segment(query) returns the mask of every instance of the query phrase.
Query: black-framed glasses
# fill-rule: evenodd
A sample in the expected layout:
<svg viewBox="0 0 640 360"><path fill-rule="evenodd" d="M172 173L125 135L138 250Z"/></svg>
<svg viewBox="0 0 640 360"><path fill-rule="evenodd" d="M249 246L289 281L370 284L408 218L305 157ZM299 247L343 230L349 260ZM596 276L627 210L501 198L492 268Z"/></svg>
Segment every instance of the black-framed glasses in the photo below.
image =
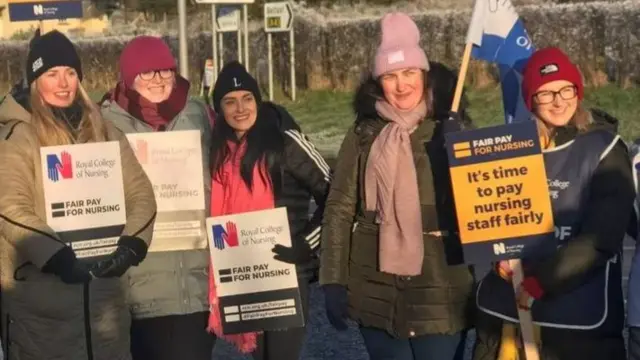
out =
<svg viewBox="0 0 640 360"><path fill-rule="evenodd" d="M545 91L541 91L534 94L534 97L537 103L541 105L552 103L555 99L558 94L562 100L571 100L577 96L577 87L574 85L569 85L564 87L557 91L550 91L552 90Z"/></svg>
<svg viewBox="0 0 640 360"><path fill-rule="evenodd" d="M173 75L173 70L167 69L163 70L152 71L141 73L139 75L141 80L149 81L155 78L156 74L162 79L168 79L172 77Z"/></svg>

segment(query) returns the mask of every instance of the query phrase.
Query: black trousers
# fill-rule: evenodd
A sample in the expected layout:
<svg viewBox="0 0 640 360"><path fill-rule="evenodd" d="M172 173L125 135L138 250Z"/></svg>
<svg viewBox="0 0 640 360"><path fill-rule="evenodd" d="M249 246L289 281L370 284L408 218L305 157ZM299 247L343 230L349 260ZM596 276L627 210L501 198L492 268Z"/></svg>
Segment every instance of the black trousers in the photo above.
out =
<svg viewBox="0 0 640 360"><path fill-rule="evenodd" d="M628 327L628 350L629 360L640 360L640 327Z"/></svg>
<svg viewBox="0 0 640 360"><path fill-rule="evenodd" d="M215 344L215 336L206 331L209 313L204 312L185 315L176 315L137 320L132 321L131 332L131 351L133 360L211 360L213 348Z"/></svg>
<svg viewBox="0 0 640 360"><path fill-rule="evenodd" d="M281 331L269 331L259 336L257 343L258 347L252 354L254 360L298 360L302 351L304 345L306 333L306 326L302 328L293 328ZM307 279L299 277L299 286L305 323L308 322L309 283Z"/></svg>
<svg viewBox="0 0 640 360"><path fill-rule="evenodd" d="M541 341L542 345L539 351L541 360L626 360L626 350L622 333L610 334L597 333L589 331L549 328L541 328ZM479 311L476 326L476 341L473 354L473 360L496 360L500 346L503 321Z"/></svg>

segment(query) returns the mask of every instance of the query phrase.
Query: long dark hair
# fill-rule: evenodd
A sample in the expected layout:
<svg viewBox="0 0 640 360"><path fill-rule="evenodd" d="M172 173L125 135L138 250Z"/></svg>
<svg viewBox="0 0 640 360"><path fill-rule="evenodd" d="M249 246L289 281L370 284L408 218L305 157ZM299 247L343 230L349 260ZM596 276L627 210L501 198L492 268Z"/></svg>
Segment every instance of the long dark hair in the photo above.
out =
<svg viewBox="0 0 640 360"><path fill-rule="evenodd" d="M278 125L279 121L275 117L279 116L275 108L266 103L258 104L256 123L247 131L242 138L238 139L233 129L226 121L222 113L217 115L212 132L211 147L211 166L212 176L221 177L224 163L231 160L232 154L227 141L232 141L240 145L241 142L246 141L246 151L240 162L240 173L243 180L249 189L253 191L253 171L257 163L264 161L265 166L259 166L260 174L264 182L272 184L277 195L282 181L281 166L284 149L284 136Z"/></svg>

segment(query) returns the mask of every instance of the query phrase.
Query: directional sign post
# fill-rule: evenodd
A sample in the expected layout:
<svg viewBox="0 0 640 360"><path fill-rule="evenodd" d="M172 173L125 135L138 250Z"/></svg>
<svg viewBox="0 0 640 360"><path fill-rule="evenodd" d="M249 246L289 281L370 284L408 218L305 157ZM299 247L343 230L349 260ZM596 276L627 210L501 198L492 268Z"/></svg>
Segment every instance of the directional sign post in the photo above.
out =
<svg viewBox="0 0 640 360"><path fill-rule="evenodd" d="M256 0L195 0L196 3L201 4L211 4L212 24L212 49L214 73L214 83L220 68L222 68L222 59L218 60L217 32L225 32L238 31L238 58L239 62L243 63L248 72L249 70L248 29L248 4L253 4ZM218 30L222 27L227 26L227 30L231 26L232 20L222 20L226 25L219 24L219 14L216 10L217 5L243 5L243 27L244 37L243 41L240 41L241 36L240 25L240 14L237 15L236 30L230 30L226 31ZM242 54L241 47L244 42L244 54ZM210 95L213 89L212 86L210 89ZM236 11L240 11L236 7Z"/></svg>
<svg viewBox="0 0 640 360"><path fill-rule="evenodd" d="M267 34L268 58L269 97L272 102L274 96L273 87L273 70L272 47L272 33L289 32L290 58L290 67L291 97L295 102L296 94L295 69L295 44L293 26L293 8L289 2L273 2L264 4L264 27Z"/></svg>

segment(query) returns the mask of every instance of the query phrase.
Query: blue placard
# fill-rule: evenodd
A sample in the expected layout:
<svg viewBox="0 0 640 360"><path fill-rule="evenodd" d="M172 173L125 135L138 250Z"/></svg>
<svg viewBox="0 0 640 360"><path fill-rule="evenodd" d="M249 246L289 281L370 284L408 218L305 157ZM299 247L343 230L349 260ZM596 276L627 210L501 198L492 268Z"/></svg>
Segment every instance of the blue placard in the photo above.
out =
<svg viewBox="0 0 640 360"><path fill-rule="evenodd" d="M38 2L26 3L8 3L10 21L14 22L23 21L31 21L57 19L82 18L83 16L83 12L82 1L78 0L71 0L67 1Z"/></svg>

